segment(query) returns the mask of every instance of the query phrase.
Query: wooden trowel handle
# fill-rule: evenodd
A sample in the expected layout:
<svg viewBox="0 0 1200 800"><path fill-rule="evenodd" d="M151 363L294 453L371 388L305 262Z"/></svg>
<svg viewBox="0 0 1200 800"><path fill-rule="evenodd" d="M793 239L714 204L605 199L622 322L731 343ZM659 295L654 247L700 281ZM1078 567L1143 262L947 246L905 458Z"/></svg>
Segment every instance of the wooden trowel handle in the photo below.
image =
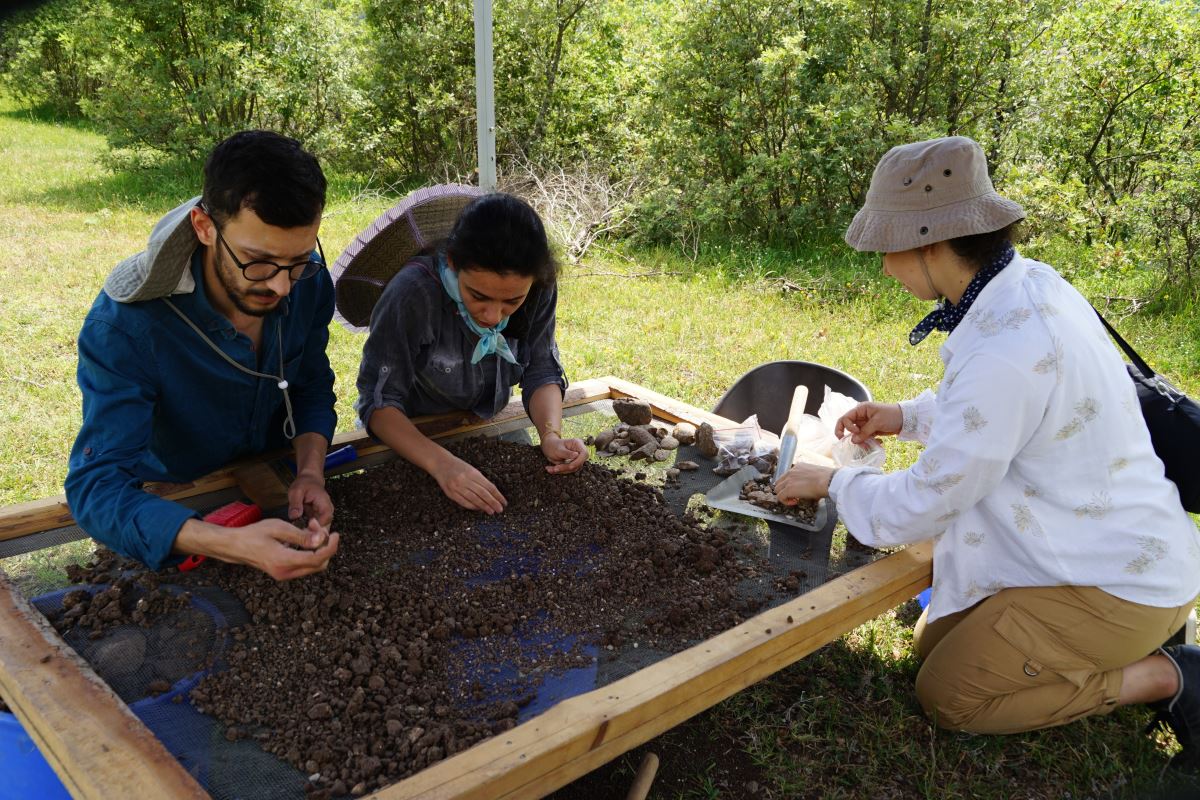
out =
<svg viewBox="0 0 1200 800"><path fill-rule="evenodd" d="M800 421L804 416L808 395L808 388L802 384L795 387L788 418L781 432L781 438L778 458L772 482L778 481L791 466L795 456Z"/></svg>

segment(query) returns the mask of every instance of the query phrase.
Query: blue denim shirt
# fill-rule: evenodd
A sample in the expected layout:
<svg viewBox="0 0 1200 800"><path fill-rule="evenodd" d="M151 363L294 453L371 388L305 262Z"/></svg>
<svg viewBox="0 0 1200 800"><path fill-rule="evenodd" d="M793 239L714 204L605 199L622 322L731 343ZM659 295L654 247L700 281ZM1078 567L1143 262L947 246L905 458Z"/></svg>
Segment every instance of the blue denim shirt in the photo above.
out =
<svg viewBox="0 0 1200 800"><path fill-rule="evenodd" d="M509 402L512 386L520 384L525 407L535 390L546 384L557 384L563 392L567 384L555 340L556 288L534 287L503 333L517 362L511 363L492 354L472 365L471 359L478 338L461 319L455 302L445 291L430 256L415 258L392 278L374 308L357 381L359 395L356 408L364 428L377 408L395 407L410 417L454 411L469 411L482 418L491 418Z"/></svg>
<svg viewBox="0 0 1200 800"><path fill-rule="evenodd" d="M229 365L161 300L119 304L102 291L94 302L79 334L77 378L83 400L83 423L72 449L65 487L68 503L77 522L94 539L155 569L175 560L170 552L181 525L197 512L141 490L145 481L188 482L241 457L289 445L285 437L283 397L276 381L250 376ZM205 292L198 249L191 262L196 290L170 298L221 350L246 367L269 374L278 374L280 345L276 322L280 321L284 362L297 434L313 431L331 439L336 424L334 376L325 352L334 299L331 278L326 270L295 284L288 296L264 320L260 360L246 335L238 333L229 320L213 308Z"/></svg>

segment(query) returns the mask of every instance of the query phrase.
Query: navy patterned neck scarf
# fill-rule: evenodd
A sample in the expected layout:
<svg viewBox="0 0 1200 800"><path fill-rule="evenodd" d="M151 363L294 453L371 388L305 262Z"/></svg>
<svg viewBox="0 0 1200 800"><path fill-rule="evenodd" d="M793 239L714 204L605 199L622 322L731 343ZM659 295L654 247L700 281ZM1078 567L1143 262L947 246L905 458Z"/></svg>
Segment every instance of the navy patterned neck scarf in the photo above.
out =
<svg viewBox="0 0 1200 800"><path fill-rule="evenodd" d="M1006 244L1004 248L984 267L977 272L968 285L958 303L953 305L943 298L934 310L918 323L909 334L909 344L915 346L921 342L935 329L949 333L957 327L982 289L1004 268L1011 262L1015 255L1015 250L1011 244Z"/></svg>

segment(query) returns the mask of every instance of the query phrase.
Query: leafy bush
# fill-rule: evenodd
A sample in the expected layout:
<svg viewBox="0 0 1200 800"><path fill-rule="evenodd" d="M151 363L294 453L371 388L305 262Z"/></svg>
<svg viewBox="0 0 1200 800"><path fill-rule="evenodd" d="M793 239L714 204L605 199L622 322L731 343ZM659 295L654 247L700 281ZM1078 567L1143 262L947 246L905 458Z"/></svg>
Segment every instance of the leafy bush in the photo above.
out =
<svg viewBox="0 0 1200 800"><path fill-rule="evenodd" d="M62 117L81 117L80 102L95 97L101 81L96 74L96 64L104 52L102 42L96 38L91 22L97 6L90 0L56 0L33 10L14 16L0 30L0 69L16 97L30 106L43 107Z"/></svg>

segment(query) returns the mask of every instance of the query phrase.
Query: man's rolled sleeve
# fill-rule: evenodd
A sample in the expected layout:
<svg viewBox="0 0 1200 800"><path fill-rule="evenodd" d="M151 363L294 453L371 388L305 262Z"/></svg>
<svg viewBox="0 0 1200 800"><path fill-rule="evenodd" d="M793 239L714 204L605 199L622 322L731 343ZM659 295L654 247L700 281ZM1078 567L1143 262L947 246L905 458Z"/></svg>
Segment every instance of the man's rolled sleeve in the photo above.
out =
<svg viewBox="0 0 1200 800"><path fill-rule="evenodd" d="M175 560L170 553L179 530L187 519L199 517L195 511L145 492L136 469L150 441L156 393L152 358L125 335L101 321L86 321L79 339L78 381L83 395L83 423L72 449L65 489L69 505L78 524L91 537L123 555L137 559L155 570Z"/></svg>
<svg viewBox="0 0 1200 800"><path fill-rule="evenodd" d="M567 382L561 362L555 337L557 292L557 287L552 287L543 293L530 320L528 338L530 360L521 377L520 383L522 402L528 415L530 400L537 389L548 384L557 384L564 396Z"/></svg>

